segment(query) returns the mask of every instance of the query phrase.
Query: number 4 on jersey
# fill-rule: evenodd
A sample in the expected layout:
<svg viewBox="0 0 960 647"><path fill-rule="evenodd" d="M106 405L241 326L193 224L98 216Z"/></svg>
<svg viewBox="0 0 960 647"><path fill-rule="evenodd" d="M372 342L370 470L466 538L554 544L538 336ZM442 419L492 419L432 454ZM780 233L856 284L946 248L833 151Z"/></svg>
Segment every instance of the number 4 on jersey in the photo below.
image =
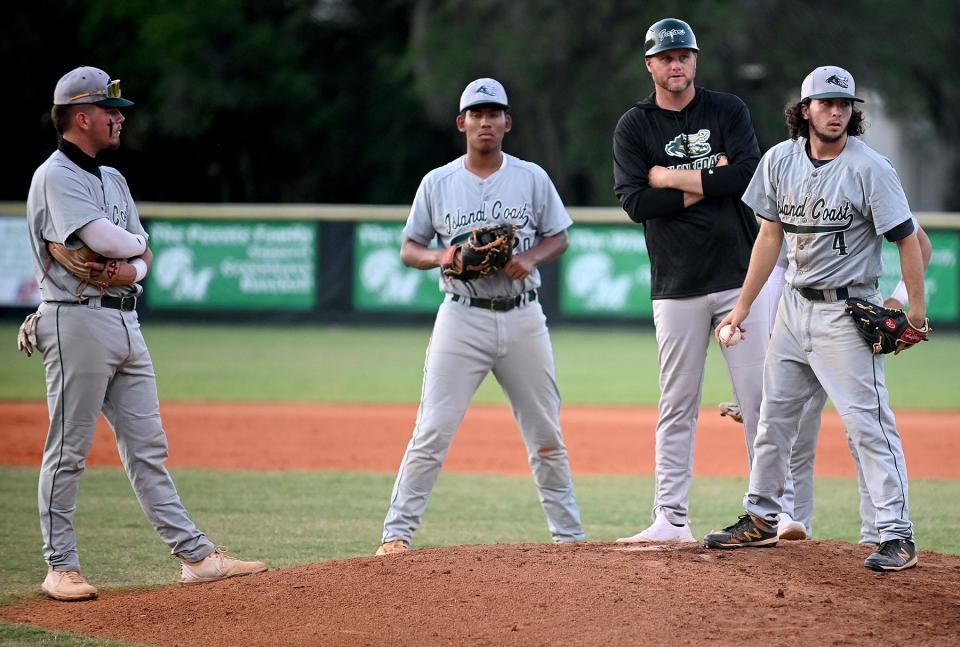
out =
<svg viewBox="0 0 960 647"><path fill-rule="evenodd" d="M847 248L845 242L844 236L844 232L841 231L836 233L834 237L833 249L838 250L838 255L842 256L847 254Z"/></svg>

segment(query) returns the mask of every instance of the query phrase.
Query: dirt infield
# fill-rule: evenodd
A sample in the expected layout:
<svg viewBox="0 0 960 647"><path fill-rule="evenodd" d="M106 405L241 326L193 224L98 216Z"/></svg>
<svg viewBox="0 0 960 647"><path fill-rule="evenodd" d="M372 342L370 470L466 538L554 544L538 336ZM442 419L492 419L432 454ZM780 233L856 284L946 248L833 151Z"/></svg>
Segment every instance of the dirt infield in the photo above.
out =
<svg viewBox="0 0 960 647"><path fill-rule="evenodd" d="M396 471L416 417L416 405L370 405L191 403L163 403L162 414L170 445L170 466L227 469L312 469ZM654 434L656 410L633 408L599 408L568 406L563 409L562 423L575 474L652 474L654 467ZM444 469L461 472L528 473L523 443L507 407L475 406L470 408L452 447ZM960 455L960 414L951 412L931 413L907 411L896 416L904 442L910 477L960 479L960 461L943 458ZM742 426L720 416L713 408L701 411L695 457L695 475L742 476L748 472ZM39 465L47 424L46 405L34 402L0 402L0 464ZM816 465L818 475L853 477L854 469L837 414L825 412ZM120 465L111 431L101 418L88 466Z"/></svg>
<svg viewBox="0 0 960 647"><path fill-rule="evenodd" d="M789 542L769 550L709 551L697 543L680 548L627 546L595 542L577 545L496 545L424 549L385 558L363 557L280 570L219 583L163 589L107 591L95 602L67 604L36 597L0 609L1 619L118 640L159 645L675 645L755 643L778 645L947 644L960 636L960 557L922 552L920 568L900 574L876 574L861 567L867 548L835 541ZM405 446L417 410L410 406L249 405L164 403L162 414L170 441L170 465L227 469L319 469L395 471ZM652 472L655 410L566 407L562 421L575 473L640 474ZM472 407L448 457L447 470L527 474L522 444L508 410L502 407ZM960 454L957 414L898 414L912 477L960 479ZM0 403L0 464L38 465L47 421L46 406L36 403ZM695 474L736 476L747 474L741 427L705 409L698 432ZM837 416L827 413L816 462L819 475L853 476L853 468ZM118 465L112 434L102 420L88 465Z"/></svg>
<svg viewBox="0 0 960 647"><path fill-rule="evenodd" d="M162 590L107 592L96 602L66 604L35 598L0 610L3 619L125 641L163 645L675 645L728 644L796 645L953 644L960 632L960 557L921 553L922 569L891 575L872 573L860 565L867 551L863 547L837 542L793 542L773 549L710 552L697 544L673 550L640 550L607 543L560 546L526 544L425 549L386 558L364 557L281 570L219 583Z"/></svg>

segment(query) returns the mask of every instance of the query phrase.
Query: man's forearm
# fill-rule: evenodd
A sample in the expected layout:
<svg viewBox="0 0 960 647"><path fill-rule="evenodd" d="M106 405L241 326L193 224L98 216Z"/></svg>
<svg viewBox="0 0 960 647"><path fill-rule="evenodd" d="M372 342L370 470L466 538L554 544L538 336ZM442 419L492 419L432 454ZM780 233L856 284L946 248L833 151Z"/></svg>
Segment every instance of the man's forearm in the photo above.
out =
<svg viewBox="0 0 960 647"><path fill-rule="evenodd" d="M663 168L661 183L657 184L663 188L675 189L687 193L703 196L703 189L700 170L686 169L673 169Z"/></svg>
<svg viewBox="0 0 960 647"><path fill-rule="evenodd" d="M759 235L754 244L746 277L738 301L750 307L766 283L779 257L782 246L783 236L782 224L762 219Z"/></svg>
<svg viewBox="0 0 960 647"><path fill-rule="evenodd" d="M76 233L86 246L104 256L113 259L125 259L143 255L147 246L145 236L134 234L110 222L105 218L98 218L78 229Z"/></svg>
<svg viewBox="0 0 960 647"><path fill-rule="evenodd" d="M914 233L896 242L899 253L902 279L906 287L907 294L911 307L910 314L914 316L910 319L915 323L921 323L925 316L925 304L922 254L916 233Z"/></svg>
<svg viewBox="0 0 960 647"><path fill-rule="evenodd" d="M538 245L522 254L529 258L535 266L539 266L551 262L563 254L567 248L568 244L568 238L565 230L557 235L543 238Z"/></svg>

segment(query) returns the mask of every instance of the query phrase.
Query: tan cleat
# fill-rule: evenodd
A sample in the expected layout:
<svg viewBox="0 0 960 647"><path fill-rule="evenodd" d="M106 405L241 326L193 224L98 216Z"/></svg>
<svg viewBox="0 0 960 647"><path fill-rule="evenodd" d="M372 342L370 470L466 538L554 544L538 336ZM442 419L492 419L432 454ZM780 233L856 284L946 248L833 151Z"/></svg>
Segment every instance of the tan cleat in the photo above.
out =
<svg viewBox="0 0 960 647"><path fill-rule="evenodd" d="M405 552L409 550L407 546L403 540L397 539L382 544L377 550L375 554L377 556L382 556L401 553Z"/></svg>
<svg viewBox="0 0 960 647"><path fill-rule="evenodd" d="M259 561L243 561L226 555L226 548L217 547L215 551L199 562L189 562L181 558L181 584L190 584L216 581L224 579L258 573L268 570L267 564Z"/></svg>
<svg viewBox="0 0 960 647"><path fill-rule="evenodd" d="M77 601L95 599L98 594L97 589L88 583L79 571L57 571L49 569L46 577L41 586L42 590L51 598L62 601Z"/></svg>

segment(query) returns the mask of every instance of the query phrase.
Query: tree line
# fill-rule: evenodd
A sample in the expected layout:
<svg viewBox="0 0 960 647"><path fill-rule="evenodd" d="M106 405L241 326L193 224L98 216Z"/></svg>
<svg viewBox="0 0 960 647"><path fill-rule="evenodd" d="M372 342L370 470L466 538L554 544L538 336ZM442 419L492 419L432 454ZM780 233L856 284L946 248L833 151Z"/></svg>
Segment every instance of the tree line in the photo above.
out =
<svg viewBox="0 0 960 647"><path fill-rule="evenodd" d="M960 3L919 0L908 5L892 0L777 2L770 0L698 0L682 3L594 0L588 3L560 3L543 0L211 0L200 3L183 0L37 0L8 11L6 37L0 45L9 69L4 112L15 159L0 178L0 199L23 200L33 171L56 144L48 113L58 77L79 64L96 65L122 81L123 94L137 103L126 112L123 148L105 160L124 171L138 200L213 202L409 203L424 172L461 154L464 142L454 126L458 97L468 80L490 75L505 83L513 109L514 129L504 144L507 151L543 165L569 205L612 205L611 137L619 115L653 90L644 65L643 44L646 28L660 17L675 16L690 22L701 46L697 84L739 95L750 107L762 149L786 138L782 110L810 68L836 63L852 71L859 85L881 92L889 109L915 127L910 136L960 144L960 68L952 64L960 50ZM948 196L947 209L960 210L960 196Z"/></svg>

